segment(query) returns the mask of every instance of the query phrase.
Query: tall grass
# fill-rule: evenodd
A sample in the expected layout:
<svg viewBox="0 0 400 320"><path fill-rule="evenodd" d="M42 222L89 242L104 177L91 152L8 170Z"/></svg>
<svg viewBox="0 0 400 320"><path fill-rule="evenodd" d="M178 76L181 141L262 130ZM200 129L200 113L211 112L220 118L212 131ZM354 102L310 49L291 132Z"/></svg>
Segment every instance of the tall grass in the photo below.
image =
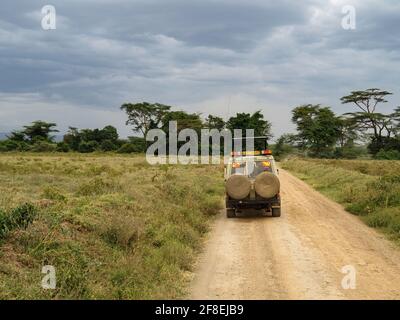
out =
<svg viewBox="0 0 400 320"><path fill-rule="evenodd" d="M0 207L4 217L8 217L25 203L34 203L35 213L29 217L29 222L20 227L7 228L0 243L0 298L25 299L55 298L60 299L133 299L178 298L184 295L185 285L203 234L208 230L209 219L221 209L223 204L223 169L218 166L151 166L140 156L37 155L0 155ZM39 285L43 276L40 272L43 265L52 265L56 268L57 286L56 290L45 290Z"/></svg>
<svg viewBox="0 0 400 320"><path fill-rule="evenodd" d="M282 167L290 171L329 197L345 206L346 210L361 217L369 226L379 228L389 234L393 239L400 240L400 161L336 160L298 159L292 159L281 164Z"/></svg>

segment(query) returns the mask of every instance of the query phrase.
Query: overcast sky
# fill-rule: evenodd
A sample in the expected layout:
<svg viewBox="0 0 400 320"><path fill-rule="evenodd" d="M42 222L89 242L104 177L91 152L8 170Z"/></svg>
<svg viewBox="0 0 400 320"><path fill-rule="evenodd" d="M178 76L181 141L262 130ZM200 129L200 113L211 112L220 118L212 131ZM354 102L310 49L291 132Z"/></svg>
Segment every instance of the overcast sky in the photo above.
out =
<svg viewBox="0 0 400 320"><path fill-rule="evenodd" d="M339 113L351 110L350 106L340 104L339 98L352 90L376 87L395 93L381 111L388 112L400 103L399 73L400 69L400 1L396 0L319 0L294 1L242 0L54 0L50 2L31 0L2 0L0 15L0 132L6 132L38 119L56 122L63 133L69 126L96 128L111 124L117 127L123 137L132 134L125 125L125 115L118 109L122 103L143 101L165 103L190 112L199 112L206 116L211 113L226 118L236 113L262 110L267 119L272 122L275 136L294 129L290 121L290 111L293 107L307 103L319 103L330 106ZM57 16L56 30L43 31L41 8L47 4L55 5ZM353 5L356 10L356 30L342 29L343 5Z"/></svg>

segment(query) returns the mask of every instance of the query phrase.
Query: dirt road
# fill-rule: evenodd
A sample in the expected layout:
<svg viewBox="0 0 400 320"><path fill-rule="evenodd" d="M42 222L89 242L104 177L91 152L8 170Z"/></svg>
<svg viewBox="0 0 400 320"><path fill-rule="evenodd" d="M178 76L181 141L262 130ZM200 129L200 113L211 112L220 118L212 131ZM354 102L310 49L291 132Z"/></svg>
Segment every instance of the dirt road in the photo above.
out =
<svg viewBox="0 0 400 320"><path fill-rule="evenodd" d="M366 226L356 217L344 211L341 206L329 200L298 179L281 169L280 177L282 186L283 212L281 218L261 217L245 217L234 219L228 219L223 215L219 216L208 239L203 253L200 258L194 277L189 298L196 299L381 299L400 299L400 249L374 230ZM347 275L341 272L343 267L349 265L355 268L355 289L342 289L342 279Z"/></svg>

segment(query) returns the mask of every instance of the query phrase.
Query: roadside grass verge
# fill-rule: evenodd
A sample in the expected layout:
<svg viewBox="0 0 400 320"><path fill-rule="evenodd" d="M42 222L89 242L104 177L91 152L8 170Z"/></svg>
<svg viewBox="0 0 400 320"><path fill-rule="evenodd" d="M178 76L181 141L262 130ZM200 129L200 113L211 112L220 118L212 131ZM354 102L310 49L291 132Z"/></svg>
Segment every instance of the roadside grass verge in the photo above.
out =
<svg viewBox="0 0 400 320"><path fill-rule="evenodd" d="M170 166L150 166L142 156L76 155L19 155L0 155L0 299L172 299L184 296L185 286L203 235L208 229L210 218L223 207L223 167L210 165ZM57 286L56 290L44 290L41 286L41 268L45 265L52 265L56 268Z"/></svg>
<svg viewBox="0 0 400 320"><path fill-rule="evenodd" d="M400 238L400 161L389 161L339 160L295 159L280 163L281 167L291 172L295 175L309 184L314 188L344 206L346 210L361 217L361 218L367 225L382 230L392 239L399 242Z"/></svg>

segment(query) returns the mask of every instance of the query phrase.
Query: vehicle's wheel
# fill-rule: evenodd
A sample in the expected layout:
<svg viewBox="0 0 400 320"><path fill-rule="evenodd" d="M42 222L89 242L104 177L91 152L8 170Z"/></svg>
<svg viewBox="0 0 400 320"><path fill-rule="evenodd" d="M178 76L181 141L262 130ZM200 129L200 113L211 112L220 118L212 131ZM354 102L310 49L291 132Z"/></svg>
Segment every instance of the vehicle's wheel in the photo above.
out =
<svg viewBox="0 0 400 320"><path fill-rule="evenodd" d="M235 218L236 216L235 209L226 209L226 214L227 218Z"/></svg>
<svg viewBox="0 0 400 320"><path fill-rule="evenodd" d="M272 217L280 217L281 215L281 208L272 208Z"/></svg>

